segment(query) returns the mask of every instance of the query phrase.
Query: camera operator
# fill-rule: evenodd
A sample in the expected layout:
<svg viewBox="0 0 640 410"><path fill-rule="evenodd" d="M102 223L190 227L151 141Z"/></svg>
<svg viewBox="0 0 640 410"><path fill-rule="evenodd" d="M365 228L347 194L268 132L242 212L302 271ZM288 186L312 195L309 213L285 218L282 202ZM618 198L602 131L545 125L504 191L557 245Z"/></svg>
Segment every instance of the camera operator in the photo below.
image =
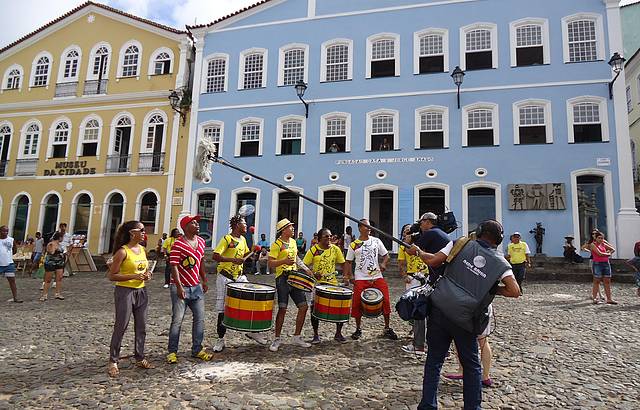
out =
<svg viewBox="0 0 640 410"><path fill-rule="evenodd" d="M447 245L451 240L447 234L437 225L437 215L431 212L427 212L422 215L419 221L420 234L415 243L421 250L428 253L435 254ZM432 282L436 280L444 271L444 266L430 265L431 269L430 268L429 280Z"/></svg>
<svg viewBox="0 0 640 410"><path fill-rule="evenodd" d="M497 246L503 241L503 228L497 221L489 220L480 224L477 233L477 239L466 242L451 261L447 263L445 273L431 295L431 307L427 323L427 355L423 383L423 394L418 409L437 409L437 390L442 366L452 340L455 342L463 369L463 389L464 409L480 409L482 400L481 385L481 366L479 358L477 336L485 329L488 319L486 309L496 295L516 298L520 296L520 290L508 262L496 252ZM450 242L435 254L423 252L414 245L413 249L428 266L441 266L454 248L454 242ZM449 277L459 285L464 295L460 297L450 285ZM498 286L500 281L505 286Z"/></svg>

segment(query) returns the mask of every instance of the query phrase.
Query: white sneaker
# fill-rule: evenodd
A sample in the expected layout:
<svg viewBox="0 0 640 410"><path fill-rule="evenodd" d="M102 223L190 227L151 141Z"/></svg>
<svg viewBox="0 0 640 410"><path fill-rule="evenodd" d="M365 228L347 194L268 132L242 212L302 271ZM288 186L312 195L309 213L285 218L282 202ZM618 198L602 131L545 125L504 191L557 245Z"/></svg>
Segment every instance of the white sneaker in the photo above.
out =
<svg viewBox="0 0 640 410"><path fill-rule="evenodd" d="M213 351L216 352L221 352L225 347L225 342L223 338L218 338L213 348Z"/></svg>
<svg viewBox="0 0 640 410"><path fill-rule="evenodd" d="M262 345L266 345L268 342L266 335L259 333L252 333L248 332L244 334L246 335L245 336L253 340L259 344Z"/></svg>
<svg viewBox="0 0 640 410"><path fill-rule="evenodd" d="M412 354L422 355L426 354L425 350L417 350L413 344L408 344L410 345L405 345L401 348L404 352Z"/></svg>
<svg viewBox="0 0 640 410"><path fill-rule="evenodd" d="M57 287L56 281L53 281L52 284L53 285L50 287L55 288Z"/></svg>
<svg viewBox="0 0 640 410"><path fill-rule="evenodd" d="M279 338L275 338L268 349L273 352L279 351L278 350L281 344L281 339Z"/></svg>
<svg viewBox="0 0 640 410"><path fill-rule="evenodd" d="M164 286L162 287L166 289L170 287L169 286L168 284L164 284L166 285L162 285Z"/></svg>
<svg viewBox="0 0 640 410"><path fill-rule="evenodd" d="M45 282L42 282L42 283L39 290L44 290L44 288Z"/></svg>
<svg viewBox="0 0 640 410"><path fill-rule="evenodd" d="M311 344L303 340L302 336L300 335L294 335L292 338L292 344L296 345L297 346L308 348L312 346Z"/></svg>

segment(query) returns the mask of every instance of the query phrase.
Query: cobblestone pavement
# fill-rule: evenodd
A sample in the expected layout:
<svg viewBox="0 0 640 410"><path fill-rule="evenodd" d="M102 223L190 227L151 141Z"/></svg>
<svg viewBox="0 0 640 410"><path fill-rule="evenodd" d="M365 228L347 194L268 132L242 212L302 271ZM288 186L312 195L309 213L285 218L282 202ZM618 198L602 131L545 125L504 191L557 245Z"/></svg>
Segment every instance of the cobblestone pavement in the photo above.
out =
<svg viewBox="0 0 640 410"><path fill-rule="evenodd" d="M400 346L408 342L408 325L393 314L392 326L402 338L398 342L379 338L383 325L382 319L363 319L364 331L362 340L342 345L332 341L333 324L321 324L322 344L306 349L285 344L277 353L272 353L237 332L228 332L227 348L207 364L189 358L191 316L188 312L183 328L178 365L164 364L171 310L168 290L162 289L161 274L149 285L150 303L147 344L148 357L158 367L147 371L134 368L130 357L121 361L121 375L115 381L106 375L108 349L113 323L113 293L111 285L100 274L81 274L64 280L66 301L37 302L39 281L32 279L18 279L18 285L23 304L5 303L11 295L4 279L0 288L2 307L0 318L0 408L123 408L316 409L415 408L420 398L423 364L419 358L402 353ZM517 301L496 298L497 328L490 338L494 355L492 374L495 387L484 390L484 407L510 409L566 408L635 409L640 401L639 299L630 285L614 285L614 295L621 305L591 305L589 284L538 283L527 285L525 296ZM462 404L462 382L443 380L440 385L441 408L460 408ZM215 342L214 292L207 293L206 346ZM285 343L293 329L294 309L290 309L284 327ZM132 353L133 331L130 325L121 354ZM402 286L398 278L390 278L392 299L400 294ZM455 362L450 358L445 365L445 372L455 370ZM273 277L268 275L254 281L273 283ZM354 331L354 323L348 323L345 336ZM305 331L307 336L312 334L307 320Z"/></svg>

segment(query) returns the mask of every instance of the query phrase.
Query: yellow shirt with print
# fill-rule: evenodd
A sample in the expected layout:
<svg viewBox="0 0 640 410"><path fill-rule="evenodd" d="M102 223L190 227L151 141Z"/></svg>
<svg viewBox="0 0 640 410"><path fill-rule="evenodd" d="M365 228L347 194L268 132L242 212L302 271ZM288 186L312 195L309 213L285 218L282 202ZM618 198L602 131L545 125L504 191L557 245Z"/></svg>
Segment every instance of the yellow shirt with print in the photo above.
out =
<svg viewBox="0 0 640 410"><path fill-rule="evenodd" d="M131 275L131 276L146 272L148 268L148 261L144 247L140 246L140 252L136 255L127 245L122 246L126 253L126 258L121 262L119 274L124 275ZM132 288L141 288L145 287L145 281L134 279L116 282L115 285L118 286Z"/></svg>
<svg viewBox="0 0 640 410"><path fill-rule="evenodd" d="M407 253L404 246L400 246L398 253L398 261L405 260L406 262L406 273L411 274L420 272L428 275L429 270L428 267L421 259L418 255L411 255Z"/></svg>
<svg viewBox="0 0 640 410"><path fill-rule="evenodd" d="M281 260L290 257L295 261L297 255L297 247L295 239L290 238L288 242L283 241L283 240L279 238L271 245L270 249L269 256L277 260ZM284 264L276 267L275 276L277 279L284 271L292 271L296 269L296 266L295 262L292 264Z"/></svg>
<svg viewBox="0 0 640 410"><path fill-rule="evenodd" d="M345 261L342 251L335 245L331 244L328 249L322 249L316 244L309 249L305 255L303 262L307 265L313 265L313 272L322 275L318 282L338 285L338 281L336 277L336 264L344 263Z"/></svg>
<svg viewBox="0 0 640 410"><path fill-rule="evenodd" d="M217 253L226 258L243 258L249 251L245 237L236 238L229 234L226 234L219 242L213 252ZM234 280L242 274L243 264L238 265L231 262L220 262L218 265L218 271L224 270L233 276Z"/></svg>
<svg viewBox="0 0 640 410"><path fill-rule="evenodd" d="M162 248L165 249L165 253L168 255L170 254L171 250L171 249L177 238L173 237L170 237L163 241L163 243Z"/></svg>
<svg viewBox="0 0 640 410"><path fill-rule="evenodd" d="M509 261L512 265L515 264L520 264L526 262L526 251L527 245L523 240L518 243L509 243L507 250L510 257Z"/></svg>

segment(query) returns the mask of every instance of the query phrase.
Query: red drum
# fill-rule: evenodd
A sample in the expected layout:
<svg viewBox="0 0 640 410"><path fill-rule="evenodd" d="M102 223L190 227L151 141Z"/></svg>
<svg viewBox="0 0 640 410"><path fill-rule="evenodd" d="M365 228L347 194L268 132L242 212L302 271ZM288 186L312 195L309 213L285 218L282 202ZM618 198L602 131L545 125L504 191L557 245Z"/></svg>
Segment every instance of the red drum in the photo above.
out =
<svg viewBox="0 0 640 410"><path fill-rule="evenodd" d="M307 274L307 273L299 271L291 271L288 275L287 281L290 286L297 288L306 292L311 292L315 285L316 281L314 277Z"/></svg>
<svg viewBox="0 0 640 410"><path fill-rule="evenodd" d="M227 283L226 288L225 306L223 323L227 328L240 331L251 332L259 332L271 330L272 324L273 308L276 290L274 287L266 285L249 283Z"/></svg>
<svg viewBox="0 0 640 410"><path fill-rule="evenodd" d="M315 286L314 293L315 291L313 310L312 315L318 319L324 321L338 323L345 323L349 321L351 309L353 291L349 288L333 285L320 284Z"/></svg>
<svg viewBox="0 0 640 410"><path fill-rule="evenodd" d="M361 308L363 316L371 318L377 317L381 315L383 311L383 293L379 290L375 288L367 288L362 291L361 298Z"/></svg>

